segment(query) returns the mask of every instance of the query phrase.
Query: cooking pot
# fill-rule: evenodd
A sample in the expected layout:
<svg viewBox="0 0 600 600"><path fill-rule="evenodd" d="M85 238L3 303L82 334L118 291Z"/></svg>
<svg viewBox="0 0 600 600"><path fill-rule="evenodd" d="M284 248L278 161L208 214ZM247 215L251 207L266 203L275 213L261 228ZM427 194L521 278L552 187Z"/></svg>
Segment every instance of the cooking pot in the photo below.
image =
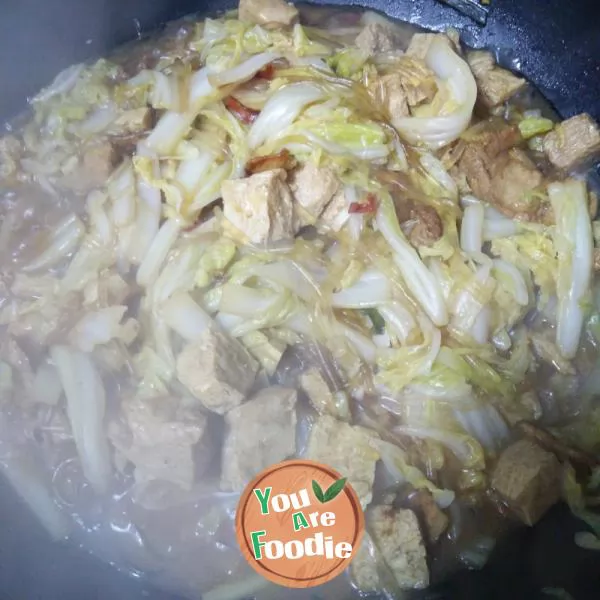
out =
<svg viewBox="0 0 600 600"><path fill-rule="evenodd" d="M585 111L600 121L600 4L593 0L493 0L486 6L474 0L362 0L361 4L424 27L439 30L454 25L467 45L497 49L500 62L520 72L534 82L563 118ZM191 12L209 14L234 6L234 0L99 0L94 2L77 0L22 0L4 3L0 26L0 121L22 110L27 97L49 82L57 72L72 63L103 55L115 46L150 31L165 22ZM415 594L416 599L438 600L568 598L562 592L567 591L574 600L600 599L600 554L575 547L573 535L582 528L564 505L556 505L535 528L520 528L498 543L488 564L480 571L460 572L443 584ZM151 587L143 578L121 573L69 543L52 543L5 482L0 481L0 598L28 599L172 600L176 597ZM448 5L462 7L462 13ZM348 4L333 0L330 4Z"/></svg>

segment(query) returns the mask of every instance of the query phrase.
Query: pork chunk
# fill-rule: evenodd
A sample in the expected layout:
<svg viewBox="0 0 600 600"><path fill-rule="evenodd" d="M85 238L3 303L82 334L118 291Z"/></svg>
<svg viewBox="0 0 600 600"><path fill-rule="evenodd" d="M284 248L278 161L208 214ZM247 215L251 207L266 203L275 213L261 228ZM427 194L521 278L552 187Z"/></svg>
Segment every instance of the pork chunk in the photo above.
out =
<svg viewBox="0 0 600 600"><path fill-rule="evenodd" d="M113 170L118 157L114 147L110 142L104 142L99 144L85 148L79 163L72 171L61 178L59 184L63 187L79 193L86 193L96 188L104 186Z"/></svg>
<svg viewBox="0 0 600 600"><path fill-rule="evenodd" d="M356 46L368 56L372 56L376 54L389 52L400 49L400 41L399 37L391 26L387 26L382 23L368 23L358 35L355 42Z"/></svg>
<svg viewBox="0 0 600 600"><path fill-rule="evenodd" d="M410 219L402 224L403 230L408 231L408 238L411 244L416 248L424 246L430 247L443 236L443 224L439 215L434 208L426 205L414 205L410 211Z"/></svg>
<svg viewBox="0 0 600 600"><path fill-rule="evenodd" d="M548 159L553 166L564 172L569 171L588 162L600 154L600 131L598 126L588 114L584 113L566 120L561 123L545 136L543 146Z"/></svg>
<svg viewBox="0 0 600 600"><path fill-rule="evenodd" d="M240 490L260 471L293 455L296 450L295 432L296 428L296 417L295 408L297 397L296 390L278 386L273 386L260 391L244 404L228 412L225 418L227 432L223 449L221 486L223 490Z"/></svg>
<svg viewBox="0 0 600 600"><path fill-rule="evenodd" d="M547 207L534 192L543 182L543 175L523 151L517 148L504 149L514 141L511 128L506 128L503 133L495 132L493 136L469 144L465 149L458 163L458 172L463 174L468 185L476 197L493 205L507 216L528 221L543 221L546 217Z"/></svg>
<svg viewBox="0 0 600 600"><path fill-rule="evenodd" d="M414 588L419 589L427 587L429 580L429 574L426 557L426 550L420 530L418 520L414 512L408 509L395 509L389 506L375 506L368 517L368 521L374 542L394 576L399 586L404 589Z"/></svg>
<svg viewBox="0 0 600 600"><path fill-rule="evenodd" d="M429 491L422 489L414 493L410 498L410 505L421 519L424 531L427 533L427 537L431 543L435 543L448 527L449 523L449 519L436 503L432 495Z"/></svg>
<svg viewBox="0 0 600 600"><path fill-rule="evenodd" d="M245 22L254 23L263 26L288 26L294 23L298 20L298 11L293 5L289 4L282 0L240 0L239 5L239 19Z"/></svg>
<svg viewBox="0 0 600 600"><path fill-rule="evenodd" d="M474 51L467 54L467 59L476 80L480 99L484 106L491 109L505 102L526 86L526 80L518 77L509 71L496 65L495 59L491 53L486 51Z"/></svg>
<svg viewBox="0 0 600 600"><path fill-rule="evenodd" d="M244 240L259 245L293 237L295 230L293 212L293 197L289 187L286 182L286 172L282 169L261 172L242 179L224 181L221 189L223 200L223 213L226 220L231 224Z"/></svg>
<svg viewBox="0 0 600 600"><path fill-rule="evenodd" d="M544 208L539 198L531 193L542 184L543 180L542 174L523 151L519 149L513 149L502 155L492 163L491 196L493 204L503 213L513 217L524 216L529 220L537 220Z"/></svg>
<svg viewBox="0 0 600 600"><path fill-rule="evenodd" d="M369 504L372 498L372 489L375 473L375 466L379 456L369 442L377 435L364 428L347 424L327 415L323 415L314 423L309 440L307 454L307 458L321 462L330 466L345 476L353 487L364 507Z"/></svg>
<svg viewBox="0 0 600 600"><path fill-rule="evenodd" d="M219 414L223 414L242 403L253 384L258 370L258 364L246 349L235 339L223 332L213 329L207 329L199 339L185 346L177 359L177 374L180 382L208 409Z"/></svg>
<svg viewBox="0 0 600 600"><path fill-rule="evenodd" d="M313 162L309 161L294 171L290 176L290 188L294 197L294 208L296 227L301 227L314 224L339 188L339 180L334 170L328 167L317 167Z"/></svg>
<svg viewBox="0 0 600 600"><path fill-rule="evenodd" d="M182 413L179 400L171 397L156 397L144 399L136 398L123 401L121 408L125 423L113 423L109 429L109 438L122 455L135 466L134 476L137 484L143 484L152 480L169 481L184 489L191 490L196 474L196 466L194 458L194 450L198 449L198 444L208 440L206 428L206 417L200 414L191 415Z"/></svg>
<svg viewBox="0 0 600 600"><path fill-rule="evenodd" d="M491 486L507 504L512 511L525 523L529 525L535 524L551 506L559 500L560 492L559 476L560 472L560 464L553 454L544 450L534 443L528 440L521 440L511 445L502 453L492 474Z"/></svg>

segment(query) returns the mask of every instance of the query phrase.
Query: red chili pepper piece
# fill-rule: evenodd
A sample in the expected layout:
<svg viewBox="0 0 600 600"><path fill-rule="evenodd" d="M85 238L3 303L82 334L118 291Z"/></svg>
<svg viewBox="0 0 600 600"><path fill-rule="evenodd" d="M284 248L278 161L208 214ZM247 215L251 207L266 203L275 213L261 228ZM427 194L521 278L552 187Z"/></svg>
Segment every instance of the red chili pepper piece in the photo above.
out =
<svg viewBox="0 0 600 600"><path fill-rule="evenodd" d="M256 77L262 79L271 80L275 78L276 71L275 67L271 62L261 69L256 73Z"/></svg>
<svg viewBox="0 0 600 600"><path fill-rule="evenodd" d="M229 96L224 101L225 105L229 111L237 117L241 121L246 124L250 124L254 122L258 116L259 112L245 106L233 97Z"/></svg>
<svg viewBox="0 0 600 600"><path fill-rule="evenodd" d="M351 214L361 214L374 213L377 208L377 203L375 195L371 193L368 193L364 202L354 202L350 204L348 211Z"/></svg>

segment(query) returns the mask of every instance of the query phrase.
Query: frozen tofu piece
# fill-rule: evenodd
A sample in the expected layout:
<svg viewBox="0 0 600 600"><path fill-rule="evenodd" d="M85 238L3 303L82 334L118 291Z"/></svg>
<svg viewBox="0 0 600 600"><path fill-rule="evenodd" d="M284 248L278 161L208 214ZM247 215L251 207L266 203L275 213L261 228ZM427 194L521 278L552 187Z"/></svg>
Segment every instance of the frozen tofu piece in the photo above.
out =
<svg viewBox="0 0 600 600"><path fill-rule="evenodd" d="M445 513L439 508L430 492L422 488L410 496L410 504L416 513L420 518L424 529L430 542L435 543L446 530L449 524L449 520Z"/></svg>
<svg viewBox="0 0 600 600"><path fill-rule="evenodd" d="M343 186L341 186L338 190L321 215L317 222L317 226L319 230L327 232L331 231L336 232L340 231L347 221L349 217L348 209L349 205Z"/></svg>
<svg viewBox="0 0 600 600"><path fill-rule="evenodd" d="M544 138L543 147L550 163L559 170L566 172L597 158L600 153L600 131L598 126L588 114L584 113L570 118L557 125L554 130L548 133Z"/></svg>
<svg viewBox="0 0 600 600"><path fill-rule="evenodd" d="M296 414L295 409L297 394L295 390L279 386L273 386L261 390L245 403L229 411L225 417L227 431L222 454L222 465L221 486L223 490L241 490L255 476L262 470L295 454L296 450Z"/></svg>
<svg viewBox="0 0 600 600"><path fill-rule="evenodd" d="M479 98L486 107L491 109L499 105L504 103L526 86L526 80L515 75L508 70L496 65L496 62L491 52L478 50L468 53L467 58L468 63L471 68L477 84Z"/></svg>
<svg viewBox="0 0 600 600"><path fill-rule="evenodd" d="M368 533L365 532L362 542L350 564L350 575L352 583L362 594L370 594L378 591L381 587L381 583L377 565L379 553Z"/></svg>
<svg viewBox="0 0 600 600"><path fill-rule="evenodd" d="M424 589L429 583L429 574L425 547L417 517L413 511L408 509L395 509L390 506L376 506L370 512L367 519L374 542L388 567L392 572L399 586L404 589Z"/></svg>
<svg viewBox="0 0 600 600"><path fill-rule="evenodd" d="M280 25L289 26L298 20L298 11L293 5L288 3L283 0L240 0L239 5L239 20L246 22L253 23L264 26L275 26Z"/></svg>
<svg viewBox="0 0 600 600"><path fill-rule="evenodd" d="M379 458L378 452L371 446L370 441L378 436L374 432L359 426L352 426L327 415L323 415L313 424L308 443L307 458L326 464L339 472L343 477L347 477L349 482L357 494L363 507L367 506L372 498L372 489L374 480L376 463Z"/></svg>
<svg viewBox="0 0 600 600"><path fill-rule="evenodd" d="M560 492L559 476L560 472L560 464L556 457L529 440L521 440L511 445L503 451L492 474L491 481L491 486L507 504L512 511L525 523L529 525L535 524L551 506L559 500Z"/></svg>
<svg viewBox="0 0 600 600"><path fill-rule="evenodd" d="M294 199L294 208L296 227L301 227L314 224L340 187L340 182L334 170L328 167L318 167L310 161L296 169L290 174L289 183Z"/></svg>
<svg viewBox="0 0 600 600"><path fill-rule="evenodd" d="M209 327L197 341L187 344L177 358L177 374L180 382L208 409L219 414L223 414L242 403L254 382L259 365L241 343L226 333Z"/></svg>
<svg viewBox="0 0 600 600"><path fill-rule="evenodd" d="M149 398L134 398L124 400L121 405L122 421L112 423L109 429L109 437L121 455L133 464L136 484L144 484L149 481L156 480L171 482L188 491L194 483L196 472L194 453L204 441L209 444L206 416L196 413L182 413L179 399L167 396Z"/></svg>
<svg viewBox="0 0 600 600"><path fill-rule="evenodd" d="M104 142L84 148L79 164L70 172L60 178L59 183L62 187L81 193L85 193L105 185L115 166L118 156L112 143L108 142Z"/></svg>
<svg viewBox="0 0 600 600"><path fill-rule="evenodd" d="M340 401L345 399L345 395L340 399L331 391L329 386L319 369L314 367L309 369L300 375L299 380L300 387L308 398L311 404L319 414L327 414L346 421L349 417L347 404Z"/></svg>
<svg viewBox="0 0 600 600"><path fill-rule="evenodd" d="M361 31L358 35L355 41L355 45L367 55L372 56L376 54L391 52L395 50L399 50L401 41L391 25L388 26L382 23L368 23Z"/></svg>
<svg viewBox="0 0 600 600"><path fill-rule="evenodd" d="M225 218L235 229L242 241L260 245L294 237L295 230L293 207L293 197L286 180L286 171L282 169L276 169L258 173L242 179L224 181L221 189L223 200L223 213Z"/></svg>
<svg viewBox="0 0 600 600"><path fill-rule="evenodd" d="M404 88L402 75L396 72L392 72L379 78L377 85L374 89L377 101L385 110L392 125L396 126L397 121L410 115L406 92Z"/></svg>

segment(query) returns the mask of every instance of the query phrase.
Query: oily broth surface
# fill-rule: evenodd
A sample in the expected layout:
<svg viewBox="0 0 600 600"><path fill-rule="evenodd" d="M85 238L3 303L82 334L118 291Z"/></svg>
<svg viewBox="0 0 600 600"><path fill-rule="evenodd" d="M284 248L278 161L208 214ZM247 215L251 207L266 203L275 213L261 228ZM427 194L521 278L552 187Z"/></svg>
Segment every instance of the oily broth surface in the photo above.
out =
<svg viewBox="0 0 600 600"><path fill-rule="evenodd" d="M68 424L63 410L49 406L32 421L15 414L5 414L1 435L2 455L10 456L16 446L29 448L35 461L42 464L60 509L77 525L71 537L120 569L148 577L150 581L196 598L199 591L210 589L231 576L250 577L251 573L238 551L233 531L237 495L215 492L213 486L219 468L206 477L206 484L168 508L152 511L141 508L131 498L132 475L127 469L114 476L110 491L103 498L93 494L84 479L76 458L75 448L68 438ZM17 196L10 190L0 190L0 206L4 214L15 213L19 224L13 235L20 242L8 244L11 251L2 255L3 265L18 266L26 262L44 242L45 231L60 221L60 216L76 208L73 199L65 198L58 204L42 189L31 189ZM468 505L454 507L457 517L463 522L459 540L445 539L434 549L432 557L432 578L434 582L461 565L460 554L481 539L496 537L513 525L494 511L485 509L474 514ZM184 37L191 26L191 19L170 25L167 34L127 45L115 53L135 70L140 64L150 69L159 57L162 49ZM361 13L360 9L306 7L302 7L303 23L311 25L354 28ZM340 578L317 592L324 598L359 597L346 579ZM127 381L114 380L107 391L108 417L115 415L119 394L129 386ZM544 114L555 116L552 110L538 93L518 98L527 108L540 108ZM531 384L550 405L555 402L547 388L546 373L541 372ZM422 29L403 23L407 46L412 34ZM556 417L567 417L580 411L581 407L575 403ZM279 598L277 589L257 593L260 598ZM309 598L310 592L285 593L289 595ZM166 501L158 490L156 504ZM133 312L136 299L134 294L130 301ZM131 275L127 283L135 286Z"/></svg>

